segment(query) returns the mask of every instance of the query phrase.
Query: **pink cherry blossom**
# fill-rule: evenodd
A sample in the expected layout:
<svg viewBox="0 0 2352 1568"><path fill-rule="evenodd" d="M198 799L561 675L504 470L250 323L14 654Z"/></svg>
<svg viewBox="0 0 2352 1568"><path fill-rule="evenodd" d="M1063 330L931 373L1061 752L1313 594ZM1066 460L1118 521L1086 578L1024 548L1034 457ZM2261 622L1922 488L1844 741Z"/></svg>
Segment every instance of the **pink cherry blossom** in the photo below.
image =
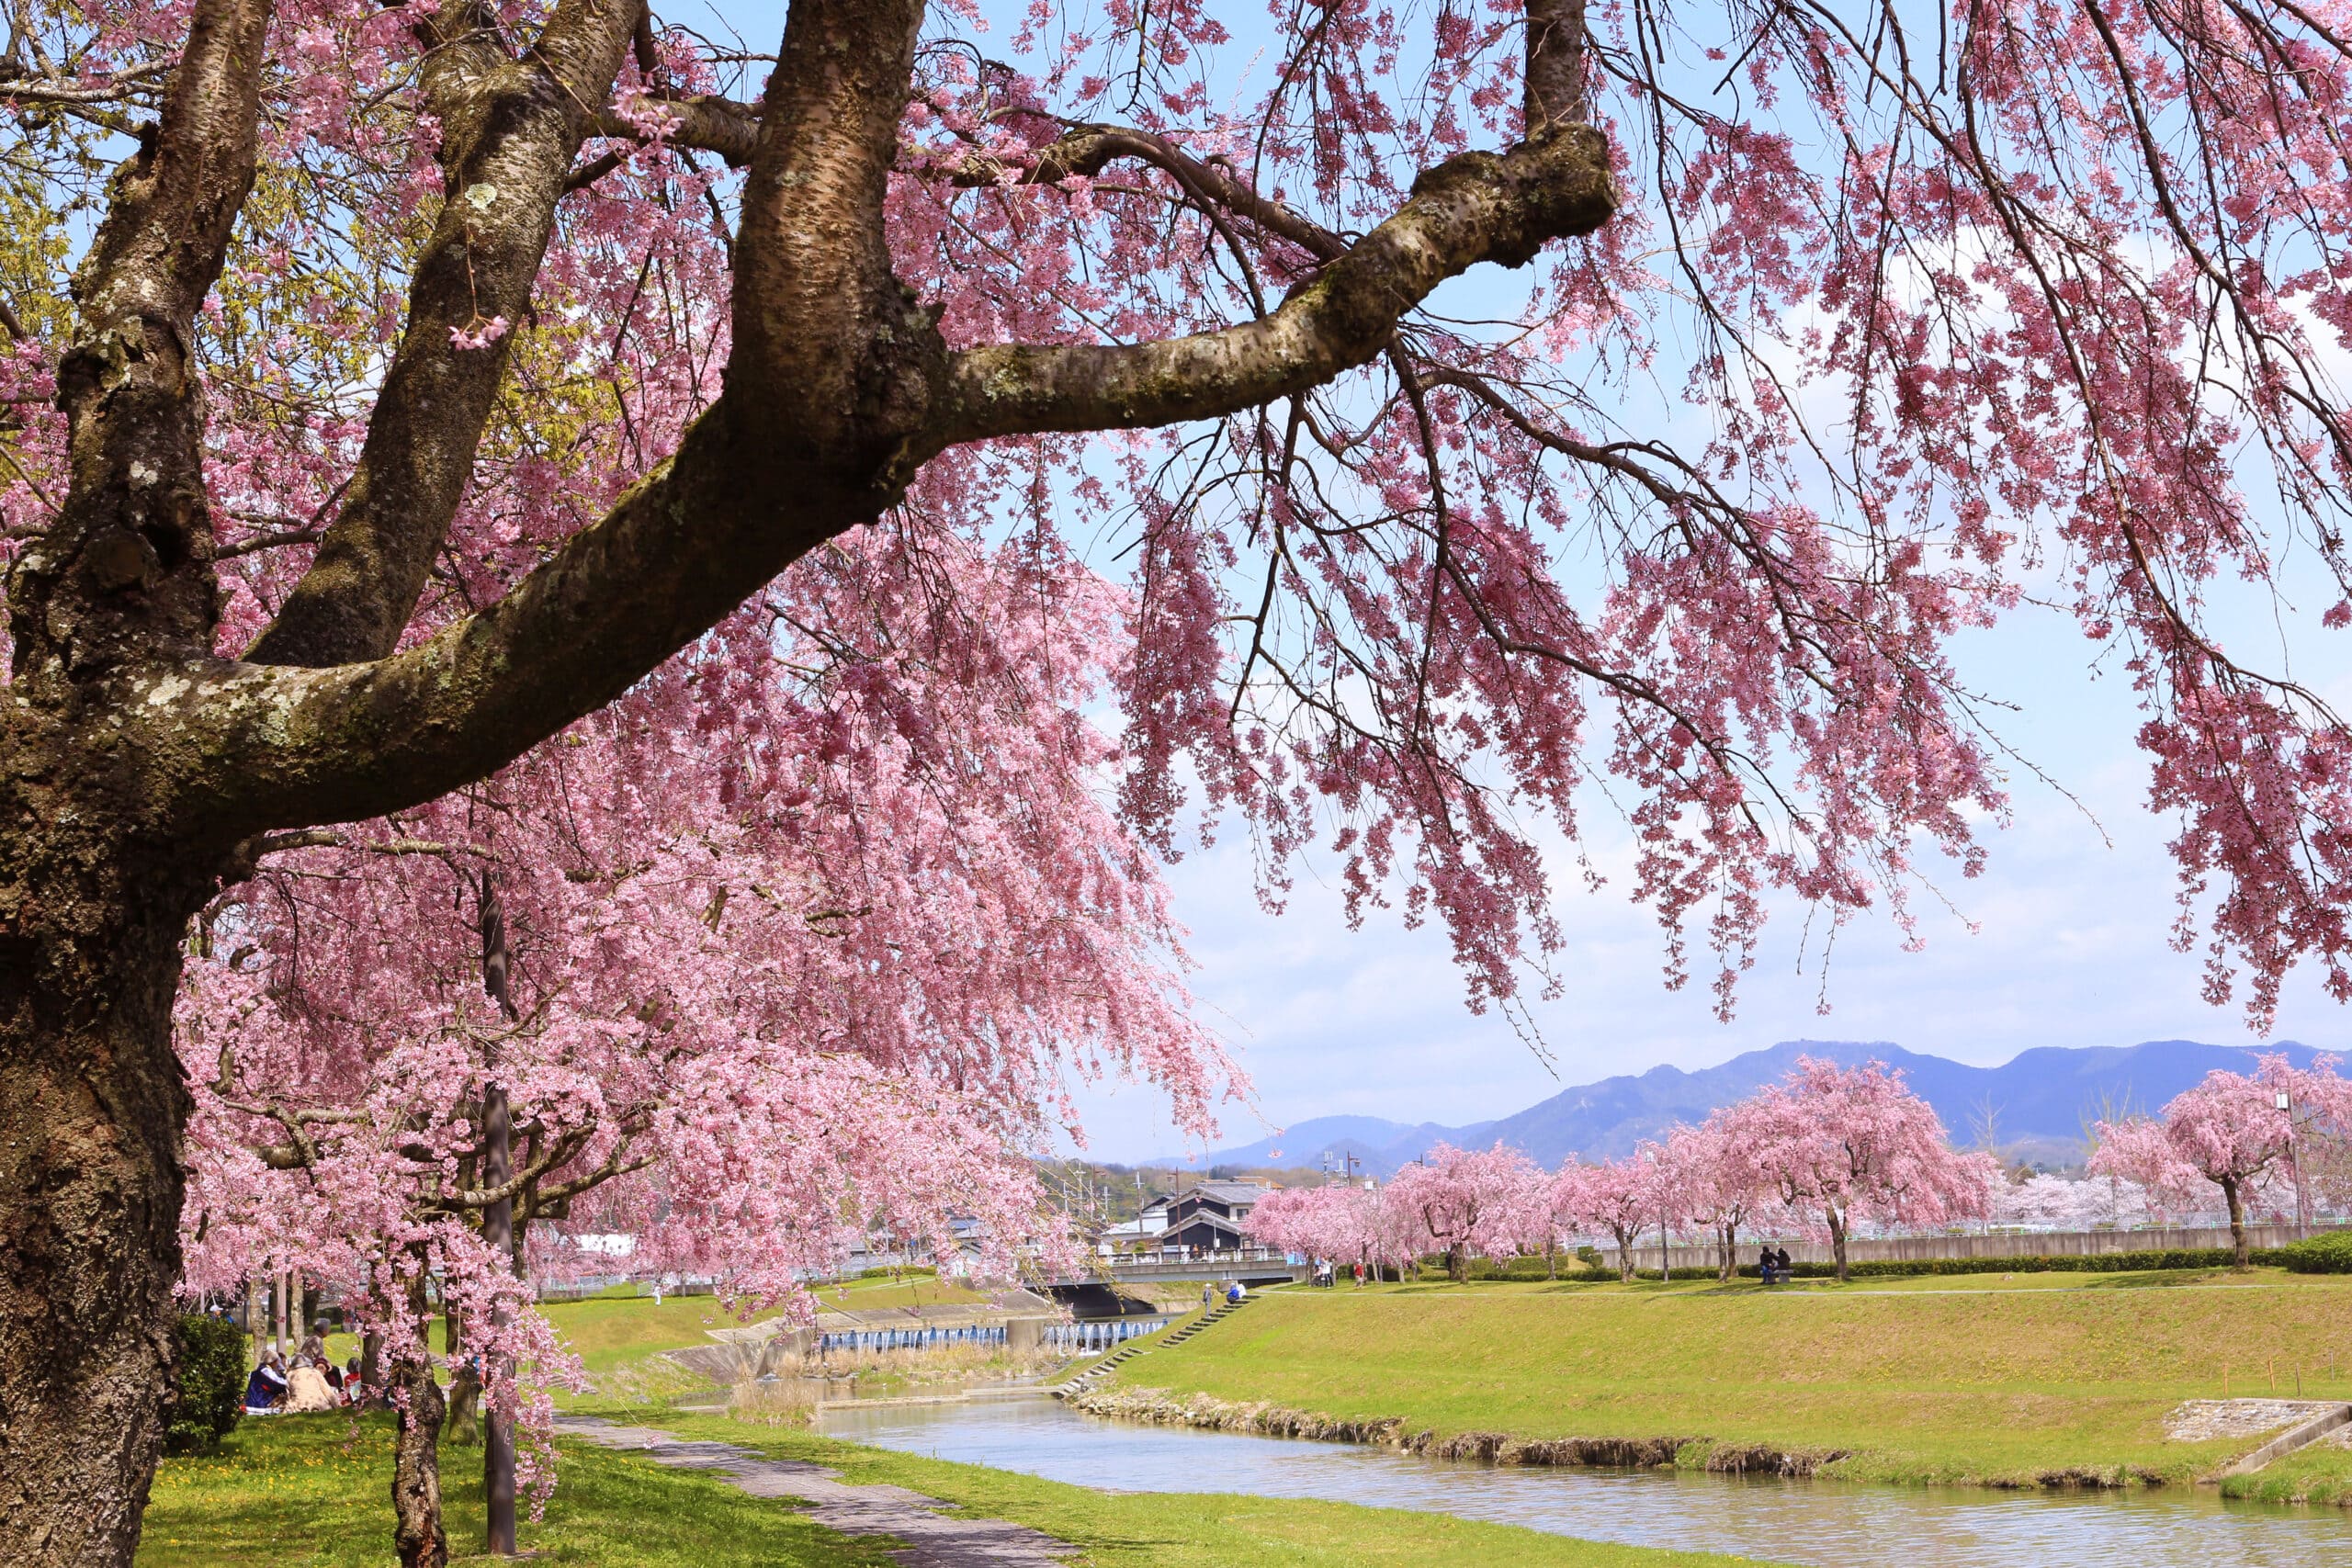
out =
<svg viewBox="0 0 2352 1568"><path fill-rule="evenodd" d="M2202 1082L2168 1101L2158 1117L2098 1123L2091 1172L2134 1182L2160 1200L2193 1204L2207 1184L2219 1189L2226 1207L2237 1264L2247 1266L2250 1251L2245 1227L2248 1204L2267 1202L2293 1211L2289 1156L2300 1142L2311 1144L2315 1156L2352 1133L2352 1085L2335 1071L2335 1058L2321 1057L2308 1069L2296 1069L2279 1054L2266 1054L2251 1075L2213 1070ZM2333 1173L2337 1162L2326 1159L2319 1168Z"/></svg>

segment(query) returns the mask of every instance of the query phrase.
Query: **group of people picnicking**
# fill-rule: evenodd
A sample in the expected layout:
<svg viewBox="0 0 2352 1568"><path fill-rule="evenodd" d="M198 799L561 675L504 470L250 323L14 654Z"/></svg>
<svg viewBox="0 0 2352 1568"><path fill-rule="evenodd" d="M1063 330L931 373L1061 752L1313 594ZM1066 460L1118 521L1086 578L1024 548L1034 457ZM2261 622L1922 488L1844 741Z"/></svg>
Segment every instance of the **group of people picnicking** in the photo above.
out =
<svg viewBox="0 0 2352 1568"><path fill-rule="evenodd" d="M254 1416L326 1411L361 1402L360 1358L354 1356L341 1368L326 1354L321 1337L313 1333L305 1338L289 1363L275 1347L266 1350L249 1379L243 1400L244 1413Z"/></svg>

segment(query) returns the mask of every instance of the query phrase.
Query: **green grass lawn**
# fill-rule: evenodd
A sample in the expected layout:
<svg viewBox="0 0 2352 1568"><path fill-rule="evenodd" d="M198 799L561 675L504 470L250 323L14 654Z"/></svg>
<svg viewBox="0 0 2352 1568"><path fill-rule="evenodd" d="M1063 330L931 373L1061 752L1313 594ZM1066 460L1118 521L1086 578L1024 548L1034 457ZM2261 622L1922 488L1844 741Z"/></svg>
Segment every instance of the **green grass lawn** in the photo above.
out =
<svg viewBox="0 0 2352 1568"><path fill-rule="evenodd" d="M1083 1547L1080 1568L1418 1568L1435 1555L1453 1568L1735 1568L1743 1560L1597 1544L1438 1516L1329 1504L1196 1495L1116 1495L710 1417L662 1416L660 1424L683 1437L712 1438L838 1468L850 1482L896 1482L987 1516L1025 1523ZM390 1561L389 1419L333 1416L296 1416L243 1423L215 1456L166 1461L158 1472L138 1562L144 1568L378 1568ZM888 1540L846 1538L810 1523L789 1503L752 1499L714 1478L660 1467L642 1458L566 1442L559 1487L540 1525L522 1524L520 1544L548 1564L617 1568L888 1568ZM462 1559L481 1539L479 1450L449 1447L442 1456L452 1555Z"/></svg>
<svg viewBox="0 0 2352 1568"><path fill-rule="evenodd" d="M1852 1454L1825 1472L1856 1479L2028 1483L2064 1471L2179 1484L2215 1469L2244 1444L2167 1443L2161 1420L2183 1398L2267 1393L2292 1393L2299 1367L2305 1395L2352 1399L2352 1280L2256 1269L2250 1274L2017 1275L1817 1283L1770 1293L1755 1285L1487 1284L1277 1292L1190 1343L1136 1358L1120 1371L1121 1382L1359 1418L1401 1416L1415 1429L1502 1431L1521 1438L1658 1436Z"/></svg>
<svg viewBox="0 0 2352 1568"><path fill-rule="evenodd" d="M144 1568L381 1568L391 1562L390 1420L379 1415L354 1426L345 1416L317 1416L242 1422L217 1455L164 1461L156 1476L137 1562ZM542 1524L522 1524L520 1543L545 1562L592 1568L889 1568L884 1542L849 1540L815 1526L790 1506L752 1499L712 1477L666 1471L616 1454L566 1447L558 1492ZM452 1557L479 1556L483 1527L480 1450L452 1446L444 1450L443 1485Z"/></svg>
<svg viewBox="0 0 2352 1568"><path fill-rule="evenodd" d="M2323 1441L2276 1461L2252 1475L2230 1478L2222 1483L2224 1496L2273 1502L2352 1505L2352 1448Z"/></svg>

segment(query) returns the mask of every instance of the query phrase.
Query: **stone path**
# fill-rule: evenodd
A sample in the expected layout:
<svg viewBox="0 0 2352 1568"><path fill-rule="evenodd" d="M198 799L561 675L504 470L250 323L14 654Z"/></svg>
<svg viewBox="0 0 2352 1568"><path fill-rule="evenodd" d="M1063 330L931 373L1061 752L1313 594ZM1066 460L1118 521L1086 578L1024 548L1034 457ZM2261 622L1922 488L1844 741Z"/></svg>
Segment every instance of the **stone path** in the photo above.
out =
<svg viewBox="0 0 2352 1568"><path fill-rule="evenodd" d="M659 1429L619 1425L594 1417L560 1416L557 1425L568 1436L611 1449L641 1452L660 1465L719 1472L753 1497L798 1499L815 1505L807 1516L821 1526L855 1537L889 1536L909 1543L892 1554L909 1568L1061 1568L1079 1548L1024 1526L956 1513L956 1506L894 1484L847 1484L832 1470L809 1462L769 1459L744 1448L721 1442L683 1440Z"/></svg>

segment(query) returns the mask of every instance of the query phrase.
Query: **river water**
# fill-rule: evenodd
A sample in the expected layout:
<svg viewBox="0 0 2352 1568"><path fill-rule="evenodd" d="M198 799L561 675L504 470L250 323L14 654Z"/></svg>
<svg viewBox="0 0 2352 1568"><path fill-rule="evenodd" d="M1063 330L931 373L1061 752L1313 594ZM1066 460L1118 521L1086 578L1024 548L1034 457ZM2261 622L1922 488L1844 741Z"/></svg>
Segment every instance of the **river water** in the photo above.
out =
<svg viewBox="0 0 2352 1568"><path fill-rule="evenodd" d="M820 1429L845 1439L1109 1490L1226 1493L1324 1499L1446 1514L1600 1540L1729 1552L1824 1568L2344 1568L2352 1562L2352 1515L2334 1507L2309 1509L2224 1503L2208 1490L2114 1494L2034 1494L1720 1478L1675 1472L1506 1467L1427 1460L1372 1447L1141 1426L1084 1416L1040 1394L932 1404L825 1409Z"/></svg>

